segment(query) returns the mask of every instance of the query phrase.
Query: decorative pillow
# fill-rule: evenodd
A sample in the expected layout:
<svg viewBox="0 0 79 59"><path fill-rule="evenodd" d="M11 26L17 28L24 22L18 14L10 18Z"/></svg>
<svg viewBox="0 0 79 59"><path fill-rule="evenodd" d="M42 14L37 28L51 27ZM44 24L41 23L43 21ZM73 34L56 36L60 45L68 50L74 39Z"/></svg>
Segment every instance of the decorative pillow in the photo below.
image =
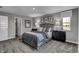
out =
<svg viewBox="0 0 79 59"><path fill-rule="evenodd" d="M41 27L37 30L42 32L42 29L44 28Z"/></svg>
<svg viewBox="0 0 79 59"><path fill-rule="evenodd" d="M50 28L49 27L48 32L51 32L52 30L52 28Z"/></svg>
<svg viewBox="0 0 79 59"><path fill-rule="evenodd" d="M46 34L48 38L52 38L52 32L46 32Z"/></svg>
<svg viewBox="0 0 79 59"><path fill-rule="evenodd" d="M52 28L46 28L45 32L51 32L52 30Z"/></svg>
<svg viewBox="0 0 79 59"><path fill-rule="evenodd" d="M45 32L46 30L46 28L44 28L43 27L42 32Z"/></svg>

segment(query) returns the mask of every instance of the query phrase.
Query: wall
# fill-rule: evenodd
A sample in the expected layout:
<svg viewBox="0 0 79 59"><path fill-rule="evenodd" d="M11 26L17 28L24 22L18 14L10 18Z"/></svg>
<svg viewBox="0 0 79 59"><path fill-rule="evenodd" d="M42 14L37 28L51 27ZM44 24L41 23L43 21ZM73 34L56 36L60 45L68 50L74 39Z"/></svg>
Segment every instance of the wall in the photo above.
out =
<svg viewBox="0 0 79 59"><path fill-rule="evenodd" d="M54 21L59 21L60 23L60 25L59 26L55 25L54 26L54 30L59 30L59 31L63 30L62 27L62 23L61 12L53 14Z"/></svg>
<svg viewBox="0 0 79 59"><path fill-rule="evenodd" d="M35 17L33 18L32 19L32 28L37 28L35 24L36 22L36 20L40 20L41 22L41 18L39 17Z"/></svg>
<svg viewBox="0 0 79 59"><path fill-rule="evenodd" d="M32 28L32 18L26 17L27 18L23 18L22 23L22 33L26 32L30 32ZM31 28L25 28L25 20L30 20L31 22Z"/></svg>
<svg viewBox="0 0 79 59"><path fill-rule="evenodd" d="M37 28L39 30L43 27L49 27L47 28L51 27L45 24L40 26L41 23L43 23L47 22L52 24L51 26L53 31L53 25L52 27L53 23L55 23L53 21L53 17L50 15L42 15L44 16L36 17L32 18L32 24L33 22L32 27L33 28ZM40 25L36 27L35 22L37 21L38 24L36 25Z"/></svg>
<svg viewBox="0 0 79 59"><path fill-rule="evenodd" d="M71 31L66 31L66 37L68 42L70 42L78 44L78 9L74 9L73 11L72 9L72 13L71 26Z"/></svg>
<svg viewBox="0 0 79 59"><path fill-rule="evenodd" d="M78 53L79 51L79 7L78 9Z"/></svg>

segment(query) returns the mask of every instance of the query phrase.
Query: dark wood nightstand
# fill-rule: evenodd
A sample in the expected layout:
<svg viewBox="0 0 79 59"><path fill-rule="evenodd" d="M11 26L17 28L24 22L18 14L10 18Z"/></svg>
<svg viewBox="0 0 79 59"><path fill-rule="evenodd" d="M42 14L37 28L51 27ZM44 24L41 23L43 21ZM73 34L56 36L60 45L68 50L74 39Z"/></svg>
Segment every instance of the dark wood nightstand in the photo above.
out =
<svg viewBox="0 0 79 59"><path fill-rule="evenodd" d="M64 42L66 41L66 32L62 31L53 31L52 34L52 39Z"/></svg>

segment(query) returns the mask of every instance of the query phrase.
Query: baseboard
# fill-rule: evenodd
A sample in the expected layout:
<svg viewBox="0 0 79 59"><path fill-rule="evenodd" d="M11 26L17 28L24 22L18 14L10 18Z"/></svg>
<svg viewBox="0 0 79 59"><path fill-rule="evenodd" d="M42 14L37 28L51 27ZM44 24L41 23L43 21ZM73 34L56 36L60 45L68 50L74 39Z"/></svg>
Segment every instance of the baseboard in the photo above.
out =
<svg viewBox="0 0 79 59"><path fill-rule="evenodd" d="M76 44L78 44L78 42L67 41L65 42Z"/></svg>

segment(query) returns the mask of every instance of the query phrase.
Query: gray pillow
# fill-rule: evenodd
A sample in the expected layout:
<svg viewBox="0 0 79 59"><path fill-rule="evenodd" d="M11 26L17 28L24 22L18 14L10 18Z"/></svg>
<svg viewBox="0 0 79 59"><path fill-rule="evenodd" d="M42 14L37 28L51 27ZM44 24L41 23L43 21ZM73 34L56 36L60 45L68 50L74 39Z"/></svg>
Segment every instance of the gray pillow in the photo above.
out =
<svg viewBox="0 0 79 59"><path fill-rule="evenodd" d="M46 28L44 28L43 27L42 32L45 32Z"/></svg>

